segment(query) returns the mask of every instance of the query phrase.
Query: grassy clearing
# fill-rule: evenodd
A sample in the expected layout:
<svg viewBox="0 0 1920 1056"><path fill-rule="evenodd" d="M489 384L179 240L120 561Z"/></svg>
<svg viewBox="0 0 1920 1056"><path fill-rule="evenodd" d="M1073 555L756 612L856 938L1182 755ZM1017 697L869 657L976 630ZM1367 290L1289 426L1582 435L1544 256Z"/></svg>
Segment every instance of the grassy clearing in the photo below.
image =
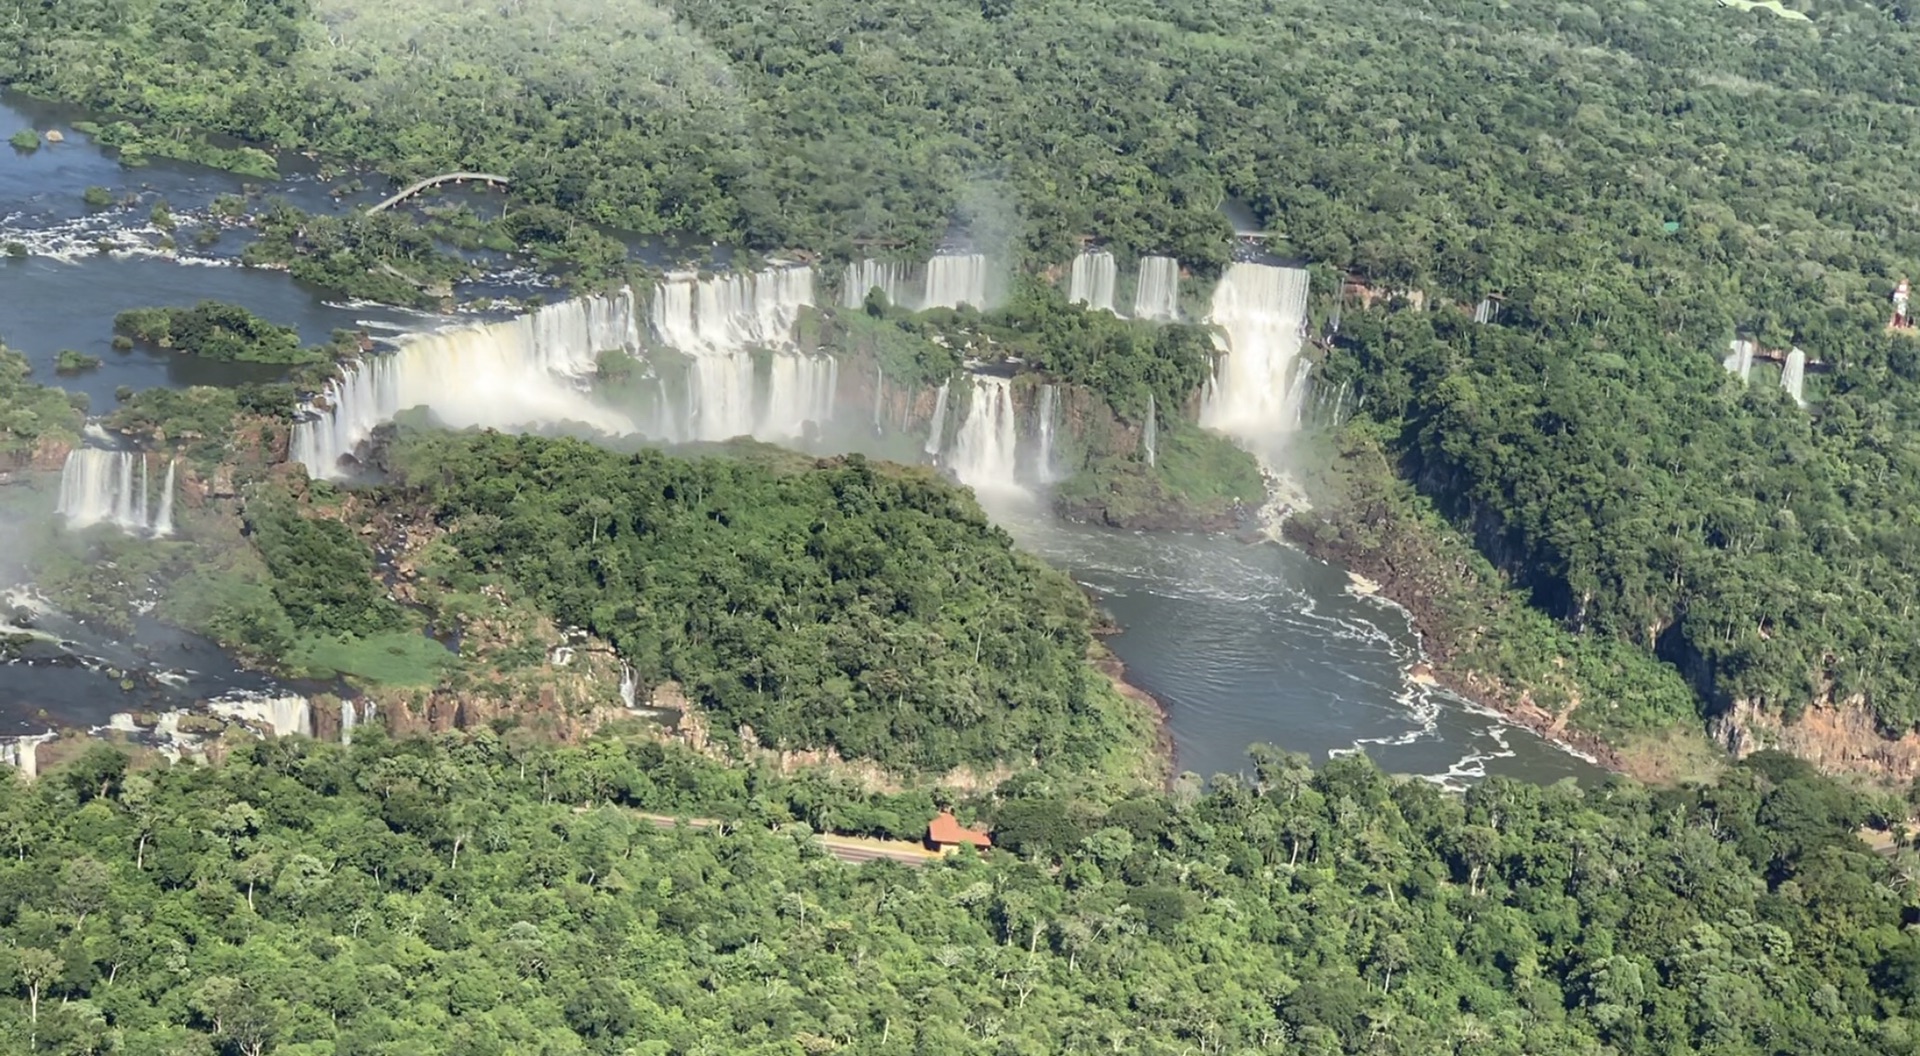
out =
<svg viewBox="0 0 1920 1056"><path fill-rule="evenodd" d="M363 638L332 638L310 637L297 640L285 660L289 666L300 669L310 676L322 677L335 673L382 685L408 687L433 685L439 681L444 671L459 661L439 643L417 632L396 631Z"/></svg>

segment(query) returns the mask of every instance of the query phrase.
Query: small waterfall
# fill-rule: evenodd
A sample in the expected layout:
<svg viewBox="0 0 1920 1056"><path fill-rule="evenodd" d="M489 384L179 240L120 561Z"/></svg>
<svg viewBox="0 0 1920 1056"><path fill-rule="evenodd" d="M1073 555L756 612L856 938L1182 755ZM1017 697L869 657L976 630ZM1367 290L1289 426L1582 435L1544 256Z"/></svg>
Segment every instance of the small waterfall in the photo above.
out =
<svg viewBox="0 0 1920 1056"><path fill-rule="evenodd" d="M1302 396L1296 363L1301 345L1309 282L1306 270L1237 262L1227 269L1213 295L1209 320L1221 330L1225 346L1208 383L1201 414L1201 425L1244 440L1268 440L1293 430L1300 416L1290 402Z"/></svg>
<svg viewBox="0 0 1920 1056"><path fill-rule="evenodd" d="M1473 317L1475 322L1481 324L1488 324L1492 322L1495 316L1496 310L1494 302L1489 298L1484 298L1478 302L1475 308Z"/></svg>
<svg viewBox="0 0 1920 1056"><path fill-rule="evenodd" d="M342 699L340 703L340 719L341 741L343 745L351 745L353 731L357 723L357 715L354 701L350 699Z"/></svg>
<svg viewBox="0 0 1920 1056"><path fill-rule="evenodd" d="M966 416L956 436L950 464L957 478L979 493L1000 492L1025 492L1018 483L1017 444L1017 424L1009 379L977 374L971 376L972 389Z"/></svg>
<svg viewBox="0 0 1920 1056"><path fill-rule="evenodd" d="M55 739L56 734L50 733L20 736L0 739L0 764L14 768L25 779L29 780L38 776L38 745Z"/></svg>
<svg viewBox="0 0 1920 1056"><path fill-rule="evenodd" d="M173 535L173 509L177 463L177 459L170 459L168 465L161 492L159 510L154 520L153 533L156 537L164 537Z"/></svg>
<svg viewBox="0 0 1920 1056"><path fill-rule="evenodd" d="M1133 315L1136 319L1170 321L1178 317L1179 264L1174 258L1162 256L1142 257L1135 292Z"/></svg>
<svg viewBox="0 0 1920 1056"><path fill-rule="evenodd" d="M207 702L208 709L219 715L269 729L277 736L300 734L311 736L312 728L310 704L307 698L294 694L269 694L236 693Z"/></svg>
<svg viewBox="0 0 1920 1056"><path fill-rule="evenodd" d="M638 686L637 679L630 665L622 662L622 674L618 692L624 707L629 710L638 708L637 697Z"/></svg>
<svg viewBox="0 0 1920 1056"><path fill-rule="evenodd" d="M1740 378L1743 383L1749 381L1756 348L1755 342L1737 338L1730 342L1730 350L1727 356L1723 358L1722 364L1724 369Z"/></svg>
<svg viewBox="0 0 1920 1056"><path fill-rule="evenodd" d="M794 332L801 310L814 304L814 278L811 268L796 266L701 278L693 276L671 277L658 285L650 317L656 338L691 358L689 405L692 435L676 438L716 442L744 435L766 440L790 440L804 435L806 424L822 425L832 416L838 364L831 356L803 353L794 346ZM772 350L769 368L763 388L752 352L756 349Z"/></svg>
<svg viewBox="0 0 1920 1056"><path fill-rule="evenodd" d="M576 421L610 434L632 432L632 423L624 416L594 404L583 391L584 381L596 370L598 353L617 349L636 350L638 341L632 293L624 290L615 296L576 298L500 322L463 327L406 338L393 353L369 357L345 368L294 427L290 455L315 478L340 475L340 465L381 425L408 408L424 407L449 428L484 427L512 431Z"/></svg>
<svg viewBox="0 0 1920 1056"><path fill-rule="evenodd" d="M955 308L964 304L979 309L987 308L987 291L988 269L987 258L981 254L951 254L934 256L929 262L923 308Z"/></svg>
<svg viewBox="0 0 1920 1056"><path fill-rule="evenodd" d="M1114 299L1117 265L1111 253L1104 251L1082 252L1075 258L1071 267L1069 286L1069 302L1086 305L1089 309L1114 312Z"/></svg>
<svg viewBox="0 0 1920 1056"><path fill-rule="evenodd" d="M869 293L877 287L885 296L889 305L902 306L907 277L905 265L899 263L868 259L847 265L843 281L842 306L852 309L862 308Z"/></svg>
<svg viewBox="0 0 1920 1056"><path fill-rule="evenodd" d="M1804 395L1804 378L1807 355L1797 347L1790 350L1785 358L1781 378L1782 388L1802 407L1806 406Z"/></svg>
<svg viewBox="0 0 1920 1056"><path fill-rule="evenodd" d="M876 433L883 431L883 413L885 386L884 371L880 364L876 361L876 372L873 407L873 423Z"/></svg>
<svg viewBox="0 0 1920 1056"><path fill-rule="evenodd" d="M1155 397L1150 391L1147 415L1143 431L1143 444L1146 460L1150 467L1157 466L1157 409Z"/></svg>
<svg viewBox="0 0 1920 1056"><path fill-rule="evenodd" d="M1038 479L1043 483L1051 483L1054 479L1054 465L1055 409L1056 391L1053 383L1042 384L1037 412L1038 462Z"/></svg>
<svg viewBox="0 0 1920 1056"><path fill-rule="evenodd" d="M109 523L129 532L147 532L151 524L153 535L171 534L173 488L175 480L174 464L170 462L160 498L160 512L157 520L149 514L153 499L145 454L80 446L70 452L63 466L57 511L70 529L81 529L98 523Z"/></svg>
<svg viewBox="0 0 1920 1056"><path fill-rule="evenodd" d="M949 381L942 381L937 391L935 407L931 421L929 436L923 451L930 456L938 456L942 446L949 395Z"/></svg>

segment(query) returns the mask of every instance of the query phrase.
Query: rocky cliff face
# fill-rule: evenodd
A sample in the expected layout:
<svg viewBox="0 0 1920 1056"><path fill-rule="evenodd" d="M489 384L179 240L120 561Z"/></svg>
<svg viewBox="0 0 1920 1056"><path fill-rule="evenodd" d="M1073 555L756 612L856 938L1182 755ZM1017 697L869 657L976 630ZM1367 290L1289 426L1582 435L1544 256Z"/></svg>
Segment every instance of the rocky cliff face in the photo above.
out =
<svg viewBox="0 0 1920 1056"><path fill-rule="evenodd" d="M1736 700L1728 710L1710 720L1708 729L1714 740L1738 759L1760 750L1774 749L1798 756L1831 773L1853 772L1904 783L1920 775L1920 733L1909 732L1896 740L1882 735L1866 702L1858 697L1843 701L1820 703L1808 708L1796 722L1788 723L1778 712L1765 710L1750 700Z"/></svg>

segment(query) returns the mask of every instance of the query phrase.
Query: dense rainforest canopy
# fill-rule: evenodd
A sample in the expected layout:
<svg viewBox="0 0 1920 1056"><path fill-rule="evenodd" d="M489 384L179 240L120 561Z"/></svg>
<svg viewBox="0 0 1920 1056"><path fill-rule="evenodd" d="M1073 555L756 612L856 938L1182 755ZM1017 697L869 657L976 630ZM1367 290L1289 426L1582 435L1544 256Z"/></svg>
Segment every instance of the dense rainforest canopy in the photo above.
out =
<svg viewBox="0 0 1920 1056"><path fill-rule="evenodd" d="M453 591L493 578L534 599L564 624L583 627L611 642L645 687L676 679L724 735L745 725L768 748L821 749L917 771L991 766L1005 759L1085 767L1118 745L1140 746L1125 717L1129 709L1088 664L1092 608L1072 580L1016 549L965 492L924 471L872 464L860 457L787 472L752 460L615 454L580 442L494 435L425 433L412 436L394 454L400 496L449 530L433 563Z"/></svg>
<svg viewBox="0 0 1920 1056"><path fill-rule="evenodd" d="M1873 807L1783 758L1759 757L1708 788L1654 794L1625 780L1588 793L1492 780L1457 798L1417 780L1396 784L1357 757L1309 771L1300 758L1260 751L1258 783L1097 801L1030 779L960 809L991 823L1004 850L925 866L849 865L826 856L808 829L847 825L915 833L933 807L928 798L869 796L820 777L724 768L645 739L600 739L574 749L486 731L396 744L369 733L347 749L295 739L243 746L226 764L128 772L125 758L102 746L29 787L0 774L0 1032L8 1052L211 1054L780 1054L1338 1053L1593 1054L1915 1053L1920 940L1900 923L1915 907L1914 864L1873 854L1850 831ZM636 811L734 819L728 831L662 831Z"/></svg>

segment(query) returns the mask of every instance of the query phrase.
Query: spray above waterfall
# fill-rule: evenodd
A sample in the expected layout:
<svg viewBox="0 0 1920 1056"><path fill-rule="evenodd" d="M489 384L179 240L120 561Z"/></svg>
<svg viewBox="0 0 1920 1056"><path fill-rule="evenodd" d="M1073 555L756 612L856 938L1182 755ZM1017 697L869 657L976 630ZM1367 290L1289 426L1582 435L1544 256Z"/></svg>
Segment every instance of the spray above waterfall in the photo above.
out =
<svg viewBox="0 0 1920 1056"><path fill-rule="evenodd" d="M1308 292L1308 274L1305 270L1242 262L1230 266L1214 291L1209 319L1219 330L1219 340L1224 344L1206 388L1201 413L1201 424L1247 443L1268 446L1297 428L1300 419L1299 406L1305 391L1301 378L1305 363L1300 358Z"/></svg>
<svg viewBox="0 0 1920 1056"><path fill-rule="evenodd" d="M611 435L633 431L628 417L595 404L584 391L585 380L596 369L599 352L637 347L637 333L631 291L565 301L504 321L425 334L405 339L394 353L370 357L347 367L294 426L290 454L314 477L339 476L342 464L377 428L405 409L424 406L446 427L526 430L575 422Z"/></svg>

